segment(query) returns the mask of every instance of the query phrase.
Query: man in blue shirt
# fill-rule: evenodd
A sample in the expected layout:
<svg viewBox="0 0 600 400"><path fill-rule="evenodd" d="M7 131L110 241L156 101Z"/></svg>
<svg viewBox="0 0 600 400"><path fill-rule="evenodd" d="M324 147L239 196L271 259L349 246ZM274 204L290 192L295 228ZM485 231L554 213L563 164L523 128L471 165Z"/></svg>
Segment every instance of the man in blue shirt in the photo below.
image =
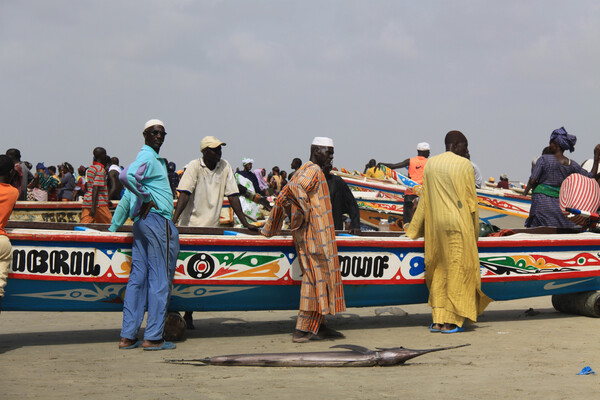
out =
<svg viewBox="0 0 600 400"><path fill-rule="evenodd" d="M165 160L159 157L158 153L166 137L163 121L154 119L146 122L143 133L145 144L132 164L120 173L120 180L128 191L129 215L134 221L131 271L124 298L122 334L119 349L130 349L142 346L146 350L161 350L174 349L176 344L163 340L164 322L179 249L179 238L177 229L171 220L173 213L173 200ZM147 324L144 334L144 342L138 341L137 336L147 307ZM115 231L118 225L114 219L110 230Z"/></svg>

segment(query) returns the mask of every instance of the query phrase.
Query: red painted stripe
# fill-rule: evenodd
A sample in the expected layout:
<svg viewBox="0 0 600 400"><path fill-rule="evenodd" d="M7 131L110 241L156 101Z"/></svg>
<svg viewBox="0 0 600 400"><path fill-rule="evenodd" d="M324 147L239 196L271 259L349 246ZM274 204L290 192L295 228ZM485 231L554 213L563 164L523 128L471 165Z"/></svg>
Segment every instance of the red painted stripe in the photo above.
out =
<svg viewBox="0 0 600 400"><path fill-rule="evenodd" d="M600 270L594 270L596 271L582 272L571 272L553 273L531 274L527 274L516 276L500 276L482 277L482 282L506 282L529 281L554 281L568 279L573 279L595 277L600 276Z"/></svg>

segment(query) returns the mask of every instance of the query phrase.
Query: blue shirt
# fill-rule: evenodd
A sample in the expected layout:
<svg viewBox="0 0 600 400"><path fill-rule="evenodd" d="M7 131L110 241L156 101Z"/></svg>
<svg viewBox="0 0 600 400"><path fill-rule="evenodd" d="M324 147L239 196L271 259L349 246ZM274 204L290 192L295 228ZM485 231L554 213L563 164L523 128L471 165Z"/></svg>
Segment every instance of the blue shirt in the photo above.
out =
<svg viewBox="0 0 600 400"><path fill-rule="evenodd" d="M135 221L139 218L140 210L143 203L154 201L157 208L153 208L149 211L156 213L171 221L174 209L172 193L168 177L166 162L149 145L144 145L138 154L135 161L121 172L119 179L123 184L131 193L129 212L130 217Z"/></svg>

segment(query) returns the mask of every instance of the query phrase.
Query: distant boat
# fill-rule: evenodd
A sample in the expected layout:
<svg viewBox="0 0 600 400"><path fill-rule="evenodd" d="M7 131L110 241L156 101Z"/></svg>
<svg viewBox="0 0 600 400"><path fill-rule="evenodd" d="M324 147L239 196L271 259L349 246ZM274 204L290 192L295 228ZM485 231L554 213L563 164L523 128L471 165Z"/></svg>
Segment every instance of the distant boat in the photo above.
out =
<svg viewBox="0 0 600 400"><path fill-rule="evenodd" d="M353 192L361 210L361 223L375 228L379 223L375 212L379 216L379 220L389 218L394 221L393 225L402 227L403 198L406 187L389 178L382 180L333 171L333 173L343 178ZM522 228L526 219L529 215L531 204L531 197L523 195L511 190L492 188L482 188L477 190L479 206L480 220L497 226L501 228Z"/></svg>

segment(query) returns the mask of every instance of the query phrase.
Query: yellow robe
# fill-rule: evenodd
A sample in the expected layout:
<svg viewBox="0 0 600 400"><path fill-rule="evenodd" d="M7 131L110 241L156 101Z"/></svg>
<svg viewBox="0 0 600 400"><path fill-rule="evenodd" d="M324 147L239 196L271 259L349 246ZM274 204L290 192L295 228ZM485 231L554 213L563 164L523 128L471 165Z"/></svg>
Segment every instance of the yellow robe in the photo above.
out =
<svg viewBox="0 0 600 400"><path fill-rule="evenodd" d="M405 235L413 239L425 236L425 272L426 282L429 289L429 304L432 308L433 323L452 323L462 327L465 318L475 322L477 317L492 300L481 291L481 282L480 267L477 244L479 227L478 206L473 167L469 160L449 151L429 159L424 171L423 191L415 213Z"/></svg>

